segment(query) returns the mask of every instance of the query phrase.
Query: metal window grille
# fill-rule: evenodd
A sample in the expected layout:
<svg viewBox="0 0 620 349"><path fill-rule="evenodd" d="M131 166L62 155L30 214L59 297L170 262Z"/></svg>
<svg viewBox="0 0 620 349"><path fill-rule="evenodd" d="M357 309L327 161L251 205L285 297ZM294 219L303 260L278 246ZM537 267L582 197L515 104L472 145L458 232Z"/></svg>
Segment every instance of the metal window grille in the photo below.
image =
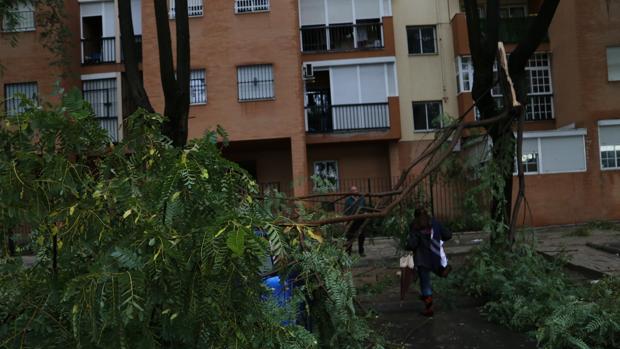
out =
<svg viewBox="0 0 620 349"><path fill-rule="evenodd" d="M442 122L441 118L442 112L442 105L441 101L432 101L428 102L413 102L414 126L414 131L429 131L437 129L442 127Z"/></svg>
<svg viewBox="0 0 620 349"><path fill-rule="evenodd" d="M191 17L198 16L202 16L203 14L203 0L188 0L188 16ZM169 17L173 19L173 17L174 19L176 14L175 9L175 0L169 0L170 2L170 6Z"/></svg>
<svg viewBox="0 0 620 349"><path fill-rule="evenodd" d="M239 101L262 100L275 98L274 90L273 69L272 64L262 64L264 65L241 66L237 68L238 94Z"/></svg>
<svg viewBox="0 0 620 349"><path fill-rule="evenodd" d="M5 84L5 111L7 115L14 116L23 113L27 108L24 104L22 99L24 98L37 102L38 91L37 82L29 82L25 83Z"/></svg>
<svg viewBox="0 0 620 349"><path fill-rule="evenodd" d="M244 13L261 12L265 12L270 10L270 4L269 0L235 0L235 13Z"/></svg>
<svg viewBox="0 0 620 349"><path fill-rule="evenodd" d="M204 69L198 70L192 70L190 77L190 104L203 104L207 103L206 82L206 73Z"/></svg>
<svg viewBox="0 0 620 349"><path fill-rule="evenodd" d="M22 4L9 11L9 15L4 17L2 21L2 28L1 28L3 32L14 32L33 31L36 29L35 20L35 15L34 10L30 5Z"/></svg>
<svg viewBox="0 0 620 349"><path fill-rule="evenodd" d="M409 54L430 54L437 53L436 38L436 30L435 26L426 26L422 27L407 27L407 32L408 48Z"/></svg>
<svg viewBox="0 0 620 349"><path fill-rule="evenodd" d="M102 128L106 130L113 141L118 141L118 117L116 89L117 82L115 78L108 79L85 80L82 87L84 99L90 103L93 109L96 118L99 122Z"/></svg>
<svg viewBox="0 0 620 349"><path fill-rule="evenodd" d="M337 161L331 160L325 161L318 161L314 162L314 175L319 178L322 183L319 183L324 185L328 188L320 188L317 182L315 180L314 186L314 190L323 189L327 189L331 191L337 191L339 187L339 182L338 165Z"/></svg>
<svg viewBox="0 0 620 349"><path fill-rule="evenodd" d="M553 88L551 76L550 55L547 53L535 53L530 59L525 69L527 74L528 84L529 88L528 95L528 103L526 109L526 120L530 121L547 120L552 120L554 117L553 94ZM463 68L459 73L462 80L471 78L471 83L468 90L464 89L463 92L470 92L473 85L473 66L470 57L460 57L469 59L460 61L470 66L467 70ZM502 95L499 86L495 85L490 92L495 99L497 106L502 108ZM495 80L497 80L498 68L496 63L494 69ZM476 107L476 118L479 118L479 112ZM466 77L469 72L471 68L471 75ZM467 87L463 84L463 88Z"/></svg>

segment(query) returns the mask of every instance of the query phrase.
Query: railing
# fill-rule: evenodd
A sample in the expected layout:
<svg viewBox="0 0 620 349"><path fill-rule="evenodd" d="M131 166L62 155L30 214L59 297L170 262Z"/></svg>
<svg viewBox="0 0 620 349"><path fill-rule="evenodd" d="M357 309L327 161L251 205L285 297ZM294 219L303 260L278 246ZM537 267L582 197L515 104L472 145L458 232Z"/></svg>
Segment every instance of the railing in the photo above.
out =
<svg viewBox="0 0 620 349"><path fill-rule="evenodd" d="M202 16L203 14L203 1L201 0L188 0L188 15L189 17L198 16ZM170 7L169 18L174 19L176 14L175 7L174 8L175 1L173 0L170 3Z"/></svg>
<svg viewBox="0 0 620 349"><path fill-rule="evenodd" d="M82 64L87 65L91 64L112 63L116 62L116 56L115 37L105 37L103 38L95 38L83 39L81 40L82 60Z"/></svg>
<svg viewBox="0 0 620 349"><path fill-rule="evenodd" d="M2 23L2 28L1 28L3 32L14 32L31 31L35 30L35 18L33 10L28 10L24 11L9 11L13 17L14 21L7 20L7 18L3 18Z"/></svg>
<svg viewBox="0 0 620 349"><path fill-rule="evenodd" d="M367 104L335 105L334 106L322 105L310 106L306 107L306 114L309 133L323 133L339 131L350 131L376 129L386 129L390 128L388 103L369 103Z"/></svg>
<svg viewBox="0 0 620 349"><path fill-rule="evenodd" d="M235 13L246 13L261 12L265 12L270 10L270 4L269 0L235 0Z"/></svg>
<svg viewBox="0 0 620 349"><path fill-rule="evenodd" d="M499 40L508 43L519 43L527 34L528 29L534 20L535 17L510 17L508 18L501 18L499 30ZM480 21L481 30L484 32L486 30L487 22L486 18L481 18ZM542 40L548 43L549 39L547 34Z"/></svg>
<svg viewBox="0 0 620 349"><path fill-rule="evenodd" d="M381 22L373 22L342 25L322 26L307 26L301 28L302 52L309 52L332 51L342 51L372 49L379 49L384 47L383 34L382 35L383 25Z"/></svg>

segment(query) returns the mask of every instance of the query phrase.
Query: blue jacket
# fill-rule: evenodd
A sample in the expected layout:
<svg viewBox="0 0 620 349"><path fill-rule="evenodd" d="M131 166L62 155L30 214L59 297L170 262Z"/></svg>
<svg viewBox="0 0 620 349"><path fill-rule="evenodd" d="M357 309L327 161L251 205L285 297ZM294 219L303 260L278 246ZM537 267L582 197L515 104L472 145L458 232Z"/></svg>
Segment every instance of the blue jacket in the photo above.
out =
<svg viewBox="0 0 620 349"><path fill-rule="evenodd" d="M416 266L425 267L433 271L437 271L442 268L440 255L441 241L449 241L452 237L452 233L446 229L437 221L433 218L431 225L434 232L432 240L431 237L431 229L421 231L412 229L408 235L406 249L414 252L414 262Z"/></svg>

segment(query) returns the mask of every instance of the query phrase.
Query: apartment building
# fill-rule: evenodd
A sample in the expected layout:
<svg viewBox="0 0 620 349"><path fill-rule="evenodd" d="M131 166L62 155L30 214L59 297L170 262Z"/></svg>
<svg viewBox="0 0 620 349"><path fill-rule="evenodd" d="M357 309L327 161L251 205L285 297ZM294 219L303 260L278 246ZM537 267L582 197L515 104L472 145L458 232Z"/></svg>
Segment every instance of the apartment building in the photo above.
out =
<svg viewBox="0 0 620 349"><path fill-rule="evenodd" d="M363 178L385 178L389 184L389 178L398 174L399 168L391 154L400 136L400 113L394 37L394 25L391 0L299 0L299 18L300 46L304 84L305 125L309 176L318 176L328 181L334 190L348 190L348 186L354 182L364 190L372 189L369 181L358 181Z"/></svg>
<svg viewBox="0 0 620 349"><path fill-rule="evenodd" d="M620 141L620 106L618 77L620 50L619 32L620 4L601 0L590 2L562 0L547 36L530 60L527 69L530 87L526 118L523 161L526 173L527 215L525 223L534 226L577 223L597 219L620 219L620 201L618 145ZM435 136L435 132L448 117L457 117L467 112L472 105L473 70L463 0L414 0L410 1L393 1L396 51L399 86L402 136L393 154L401 169L418 155ZM501 18L500 36L509 54L514 49L543 2L539 0L502 0L500 11ZM463 138L461 153L471 161L483 161L486 145ZM485 25L486 1L479 1L481 21ZM478 116L475 108L466 115L467 120L475 120ZM501 103L500 91L496 88L490 92Z"/></svg>
<svg viewBox="0 0 620 349"><path fill-rule="evenodd" d="M263 189L271 188L300 196L314 190L312 177L319 178L333 190L346 190L354 183L364 192L388 188L394 179L426 146L447 117L458 117L472 106L473 73L462 0L241 0L219 1L188 0L191 42L190 137L197 137L220 124L229 133L230 145L223 154L239 164L255 177ZM620 69L620 4L599 0L587 2L562 1L548 35L528 64L530 87L523 160L526 166L528 202L531 214L528 224L538 225L573 223L606 218L620 219L620 103L618 97ZM122 138L121 120L127 112L116 0L66 0L68 27L75 34L68 46L70 74L60 80L64 87L79 86L95 111L96 117L114 141ZM50 53L38 42L35 8L24 6L14 10L24 14L18 24L9 28L4 22L2 35L19 35L19 45L11 48L7 40L0 41L0 60L6 69L0 80L4 90L6 112L20 111L11 98L19 92L37 98L50 95L61 70L49 67ZM135 41L141 45L143 74L146 90L156 110L162 110L164 101L160 80L154 9L151 2L132 0ZM503 0L500 35L510 53L543 1L539 0ZM481 147L463 139L462 155L473 154ZM170 3L169 14L174 39L175 7ZM466 116L470 121L476 118L475 109ZM480 0L482 17L486 4ZM499 104L501 96L494 90Z"/></svg>

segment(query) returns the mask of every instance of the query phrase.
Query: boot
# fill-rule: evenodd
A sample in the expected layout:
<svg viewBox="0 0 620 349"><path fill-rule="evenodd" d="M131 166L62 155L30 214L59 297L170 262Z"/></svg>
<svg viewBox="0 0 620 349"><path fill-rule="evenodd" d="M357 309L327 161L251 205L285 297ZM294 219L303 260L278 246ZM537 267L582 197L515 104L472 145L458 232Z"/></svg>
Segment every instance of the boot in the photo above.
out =
<svg viewBox="0 0 620 349"><path fill-rule="evenodd" d="M433 301L432 296L420 296L420 298L423 302L426 308L422 311L422 315L427 317L431 317L434 315L433 306Z"/></svg>

